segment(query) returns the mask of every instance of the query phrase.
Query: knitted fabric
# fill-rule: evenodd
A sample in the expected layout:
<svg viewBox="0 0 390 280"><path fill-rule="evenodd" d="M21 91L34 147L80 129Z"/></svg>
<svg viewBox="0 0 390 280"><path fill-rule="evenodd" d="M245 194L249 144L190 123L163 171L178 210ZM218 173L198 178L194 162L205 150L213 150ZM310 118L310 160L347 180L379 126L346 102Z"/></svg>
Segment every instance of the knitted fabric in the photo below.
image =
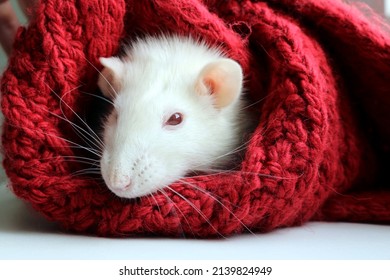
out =
<svg viewBox="0 0 390 280"><path fill-rule="evenodd" d="M49 219L57 222L69 230L107 236L121 236L145 234L174 236L219 237L250 230L254 232L301 224L310 220L331 220L390 223L390 193L384 170L388 167L388 145L390 137L390 38L387 25L370 13L364 14L355 8L336 0L231 0L153 0L148 1L122 0L41 0L37 7L36 16L29 26L19 30L10 63L1 80L2 108L5 119L3 137L4 166L13 192ZM83 143L67 120L78 122L75 113L82 115L94 98L84 92L96 93L97 72L93 65L101 69L98 58L117 54L122 43L144 34L158 34L162 33L189 35L202 38L211 44L221 46L227 54L242 65L247 79L248 98L255 102L251 107L259 113L258 125L251 137L239 170L216 175L185 178L186 183L173 183L165 195L160 193L134 200L119 199L108 191L100 179L77 173L84 166L69 159L84 155L73 143Z"/></svg>

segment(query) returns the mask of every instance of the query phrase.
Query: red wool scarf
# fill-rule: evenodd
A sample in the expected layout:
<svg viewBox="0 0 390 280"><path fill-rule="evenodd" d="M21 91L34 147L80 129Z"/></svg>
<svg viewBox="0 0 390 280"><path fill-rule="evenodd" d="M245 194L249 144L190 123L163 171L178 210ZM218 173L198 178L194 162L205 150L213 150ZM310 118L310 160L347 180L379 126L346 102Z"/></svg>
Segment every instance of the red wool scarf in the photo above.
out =
<svg viewBox="0 0 390 280"><path fill-rule="evenodd" d="M41 0L37 8L36 16L27 28L20 28L10 63L1 80L2 108L5 119L3 137L4 166L14 193L44 215L69 230L106 236L153 235L209 237L240 233L247 230L265 232L276 228L297 225L313 220L390 223L389 157L390 124L390 27L369 11L364 12L336 0L202 0L93 0L83 1ZM71 159L84 154L67 140L80 143L80 139L65 118L76 122L75 112L81 115L90 106L92 98L83 92L96 92L97 72L92 65L101 68L97 59L117 54L121 43L144 34L158 34L162 32L200 37L212 44L221 45L228 55L239 62L245 71L250 100L262 100L252 106L259 114L258 125L252 136L239 171L215 176L188 178L187 183L198 185L198 190L180 182L171 186L179 195L167 189L168 198L160 193L136 200L122 200L111 194L100 180L76 174L83 166Z"/></svg>

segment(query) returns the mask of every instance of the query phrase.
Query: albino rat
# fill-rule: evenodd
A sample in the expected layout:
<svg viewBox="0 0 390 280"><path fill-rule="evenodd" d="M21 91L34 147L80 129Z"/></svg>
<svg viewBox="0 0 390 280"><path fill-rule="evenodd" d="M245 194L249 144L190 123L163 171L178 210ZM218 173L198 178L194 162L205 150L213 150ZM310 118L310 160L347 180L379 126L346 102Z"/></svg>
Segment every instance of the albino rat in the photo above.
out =
<svg viewBox="0 0 390 280"><path fill-rule="evenodd" d="M215 168L220 168L231 162L233 156L243 142L246 116L243 110L244 103L241 97L243 90L243 72L238 63L226 57L217 49L192 39L172 36L174 37L149 37L136 41L126 51L124 57L99 58L103 67L98 83L103 94L111 100L114 107L103 123L103 139L104 145L100 165L102 176L108 188L119 197L132 198L143 196L154 192L176 181L189 173L196 171L205 171Z"/></svg>

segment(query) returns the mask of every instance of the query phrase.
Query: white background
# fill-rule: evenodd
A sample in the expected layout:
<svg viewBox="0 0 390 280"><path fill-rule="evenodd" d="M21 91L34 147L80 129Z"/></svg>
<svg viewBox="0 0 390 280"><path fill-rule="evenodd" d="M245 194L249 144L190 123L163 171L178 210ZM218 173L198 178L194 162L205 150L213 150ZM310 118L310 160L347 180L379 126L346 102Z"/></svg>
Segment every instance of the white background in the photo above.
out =
<svg viewBox="0 0 390 280"><path fill-rule="evenodd" d="M102 238L65 233L53 224L46 221L21 201L15 198L5 186L1 184L0 189L0 259L146 259L195 259L199 260L206 259L214 260L219 259L360 259L379 259L390 260L390 226L338 223L309 223L301 227L282 229L265 234L233 236L227 239L207 240L160 238Z"/></svg>
<svg viewBox="0 0 390 280"><path fill-rule="evenodd" d="M64 233L53 224L46 221L20 200L14 197L6 187L3 175L0 184L0 259L385 259L390 260L390 226L338 223L309 223L301 227L277 230L266 234L235 236L227 239L213 240L204 240L157 238L131 238L119 239L101 238ZM0 53L0 69L6 64L4 54ZM390 1L386 1L386 12L390 15Z"/></svg>

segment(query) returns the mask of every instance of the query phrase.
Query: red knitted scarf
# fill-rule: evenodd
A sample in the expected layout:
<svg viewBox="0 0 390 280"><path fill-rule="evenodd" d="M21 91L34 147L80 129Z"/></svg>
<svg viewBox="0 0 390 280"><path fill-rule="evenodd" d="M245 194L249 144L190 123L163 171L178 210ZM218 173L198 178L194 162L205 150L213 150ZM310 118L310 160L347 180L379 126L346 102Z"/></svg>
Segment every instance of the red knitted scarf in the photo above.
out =
<svg viewBox="0 0 390 280"><path fill-rule="evenodd" d="M145 234L209 237L250 231L267 231L275 228L296 225L312 219L390 223L390 193L386 176L389 161L390 119L390 42L389 27L376 16L369 17L352 7L335 0L234 0L230 1L216 0L97 0L79 1L44 0L39 3L35 19L18 33L13 54L1 82L2 108L5 119L3 137L4 166L13 192L47 217L69 230L114 236ZM211 176L184 179L190 184L176 183L171 186L176 192L166 191L167 197L160 193L134 200L122 200L111 194L100 180L76 174L82 166L71 160L84 154L71 143L81 141L67 120L76 121L75 112L82 115L93 99L84 92L96 92L97 72L92 65L99 67L98 58L116 54L121 42L143 34L156 34L167 33L191 34L223 47L230 57L238 61L245 68L251 100L263 100L252 106L261 114L239 171Z"/></svg>

